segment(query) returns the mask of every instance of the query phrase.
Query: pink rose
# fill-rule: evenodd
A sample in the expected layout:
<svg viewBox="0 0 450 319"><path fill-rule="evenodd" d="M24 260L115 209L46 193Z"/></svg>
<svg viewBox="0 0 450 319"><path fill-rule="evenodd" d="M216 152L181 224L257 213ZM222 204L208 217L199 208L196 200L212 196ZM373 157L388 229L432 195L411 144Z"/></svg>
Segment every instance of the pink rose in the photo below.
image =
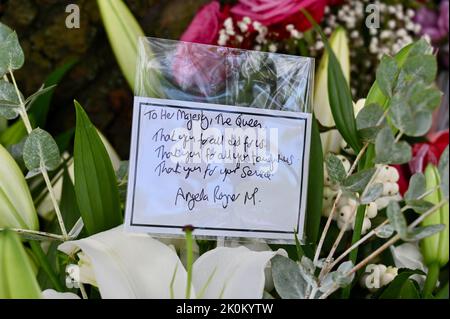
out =
<svg viewBox="0 0 450 319"><path fill-rule="evenodd" d="M198 12L190 24L186 31L182 35L180 40L189 42L193 42L205 44L213 44L217 38L220 29L223 22L222 15L220 9L220 5L218 1L212 1L212 2L202 7Z"/></svg>
<svg viewBox="0 0 450 319"><path fill-rule="evenodd" d="M232 7L231 12L233 14L238 18L242 18L246 16L267 26L279 24L294 24L298 30L303 31L311 27L311 25L301 12L300 10L303 9L307 10L318 23L322 19L327 0L239 0L239 3Z"/></svg>
<svg viewBox="0 0 450 319"><path fill-rule="evenodd" d="M171 58L173 73L175 80L183 91L199 96L204 96L209 97L214 96L223 89L225 84L226 70L225 57L229 49L223 47L209 46L200 46L194 43L181 43L177 45L176 50Z"/></svg>

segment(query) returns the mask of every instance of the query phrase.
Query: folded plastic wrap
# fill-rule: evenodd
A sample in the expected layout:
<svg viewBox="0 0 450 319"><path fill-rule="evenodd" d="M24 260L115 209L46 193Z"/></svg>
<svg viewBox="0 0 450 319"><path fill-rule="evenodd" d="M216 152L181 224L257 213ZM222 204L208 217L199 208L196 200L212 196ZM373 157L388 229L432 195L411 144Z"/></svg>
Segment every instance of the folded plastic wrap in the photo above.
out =
<svg viewBox="0 0 450 319"><path fill-rule="evenodd" d="M139 45L139 55L136 76L135 95L139 96L240 106L311 113L314 69L314 59L305 57L246 50L153 38L140 38Z"/></svg>
<svg viewBox="0 0 450 319"><path fill-rule="evenodd" d="M209 103L234 107L249 107L272 110L280 116L279 111L286 111L312 113L312 101L314 66L314 59L310 58L263 52L253 51L153 38L140 38L139 44L135 86L136 101L146 98L153 98L191 102ZM290 168L275 179L274 184L291 189L301 188L299 181ZM236 215L231 219L242 220L242 224L238 223L239 228L253 227L268 228L272 226L265 221ZM187 213L178 207L173 207L170 212L158 213L153 210L169 209L162 204L154 203L152 214L156 214L156 219L165 214L177 215L182 213L184 219ZM294 155L302 152L294 142L294 136L284 137L284 142ZM211 223L223 227L223 214L210 212ZM197 180L183 181L179 185L195 188L203 187ZM246 180L226 185L228 189L240 189L250 182ZM278 213L271 208L270 211L261 211L248 216L267 216ZM275 240L262 236L270 242L292 243L294 239L293 232L289 239ZM161 180L158 187L170 188L174 182ZM194 226L199 215L191 215ZM273 199L272 207L281 204ZM202 182L213 184L218 182L216 180ZM294 203L284 203L280 205L299 205ZM302 150L308 159L309 151ZM216 239L212 234L204 237ZM296 136L300 131L291 131ZM304 144L310 140L305 137ZM278 195L280 202L284 198ZM277 127L277 122L270 122ZM153 191L147 190L149 196ZM173 237L166 234L162 237ZM136 169L131 165L131 171Z"/></svg>

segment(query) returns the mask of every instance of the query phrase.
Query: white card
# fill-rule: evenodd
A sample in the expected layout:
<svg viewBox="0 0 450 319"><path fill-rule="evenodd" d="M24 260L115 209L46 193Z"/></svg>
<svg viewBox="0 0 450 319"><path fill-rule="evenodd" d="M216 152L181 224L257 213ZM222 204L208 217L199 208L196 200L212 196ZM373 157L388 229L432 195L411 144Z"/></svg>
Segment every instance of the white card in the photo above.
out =
<svg viewBox="0 0 450 319"><path fill-rule="evenodd" d="M194 225L194 235L206 236L258 238L274 241L293 241L296 233L301 240L303 234L305 218L311 126L311 114L303 113L180 101L135 97L126 212L126 229L136 232L183 235L182 228L187 225Z"/></svg>

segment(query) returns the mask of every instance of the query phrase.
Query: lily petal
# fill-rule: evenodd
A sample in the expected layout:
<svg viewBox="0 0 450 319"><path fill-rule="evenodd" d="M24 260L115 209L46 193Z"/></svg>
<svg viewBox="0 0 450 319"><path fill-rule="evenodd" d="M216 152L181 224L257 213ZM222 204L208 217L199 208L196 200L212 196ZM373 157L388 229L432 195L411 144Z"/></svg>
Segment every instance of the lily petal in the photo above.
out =
<svg viewBox="0 0 450 319"><path fill-rule="evenodd" d="M256 252L242 246L235 248L220 247L207 252L201 256L197 260L194 264L193 271L193 283L199 296L204 298L247 299L262 299L265 282L265 270L266 266L272 257L283 250L275 252L271 251Z"/></svg>
<svg viewBox="0 0 450 319"><path fill-rule="evenodd" d="M147 235L125 233L122 226L79 240L61 244L58 249L69 255L74 255L79 249L89 258L102 298L170 298L172 277L175 277L172 284L174 298L184 298L187 276L183 266L175 252L167 246Z"/></svg>
<svg viewBox="0 0 450 319"><path fill-rule="evenodd" d="M47 289L42 292L42 295L44 299L80 299L80 297L79 296L75 294L70 292L66 292L64 293L56 291L52 289Z"/></svg>

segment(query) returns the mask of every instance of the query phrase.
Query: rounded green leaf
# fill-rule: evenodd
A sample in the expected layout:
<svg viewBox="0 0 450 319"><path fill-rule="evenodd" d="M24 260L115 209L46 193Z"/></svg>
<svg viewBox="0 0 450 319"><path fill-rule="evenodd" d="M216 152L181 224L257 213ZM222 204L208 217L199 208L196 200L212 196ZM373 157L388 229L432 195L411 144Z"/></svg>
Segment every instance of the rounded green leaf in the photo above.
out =
<svg viewBox="0 0 450 319"><path fill-rule="evenodd" d="M39 172L43 168L49 171L56 169L61 164L61 159L58 147L52 136L47 132L39 128L33 130L27 138L23 150L23 156L25 165L30 172Z"/></svg>
<svg viewBox="0 0 450 319"><path fill-rule="evenodd" d="M24 63L24 55L19 43L18 39L17 34L4 24L0 23L0 76L2 76L11 70L16 70L22 67Z"/></svg>
<svg viewBox="0 0 450 319"><path fill-rule="evenodd" d="M19 115L20 102L16 93L14 86L10 83L0 79L0 116L1 116L9 120L14 119Z"/></svg>

